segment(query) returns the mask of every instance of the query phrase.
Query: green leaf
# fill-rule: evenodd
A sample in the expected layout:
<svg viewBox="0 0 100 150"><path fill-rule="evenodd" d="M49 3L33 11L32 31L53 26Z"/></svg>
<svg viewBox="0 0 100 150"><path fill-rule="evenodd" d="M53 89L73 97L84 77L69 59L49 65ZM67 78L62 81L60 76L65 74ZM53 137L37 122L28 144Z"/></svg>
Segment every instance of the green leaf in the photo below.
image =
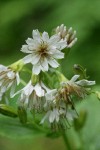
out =
<svg viewBox="0 0 100 150"><path fill-rule="evenodd" d="M100 144L99 144L100 138L100 118L99 120L100 114L100 102L98 101L96 101L96 97L95 95L91 95L90 97L85 100L85 101L80 104L79 105L79 109L82 110L86 110L87 112L87 117L85 125L82 129L81 132L81 140L83 141L84 149L92 149L92 146L95 148L93 149L99 150L100 149ZM98 145L99 147L99 149L98 149Z"/></svg>
<svg viewBox="0 0 100 150"><path fill-rule="evenodd" d="M73 127L69 130L67 132L68 137L70 141L70 144L72 144L72 140L73 141L75 145L73 145L74 150L75 149L79 149L79 148L83 150L91 150L93 146L93 149L98 150L100 149L100 121L99 117L100 119L100 102L96 100L96 96L94 95L90 95L92 96L87 97L85 100L80 103L78 103L77 108L76 107L78 114L81 111L85 111L87 112L87 116L84 126L79 130L75 131Z"/></svg>
<svg viewBox="0 0 100 150"><path fill-rule="evenodd" d="M6 116L13 117L14 118L18 116L18 115L15 109L13 109L13 107L3 104L0 104L0 113Z"/></svg>
<svg viewBox="0 0 100 150"><path fill-rule="evenodd" d="M74 120L74 127L76 131L78 131L82 129L85 125L87 117L87 112L84 110L80 110L79 117L75 119Z"/></svg>
<svg viewBox="0 0 100 150"><path fill-rule="evenodd" d="M100 100L100 91L96 91L95 93L98 99Z"/></svg>
<svg viewBox="0 0 100 150"><path fill-rule="evenodd" d="M0 115L0 135L3 136L11 138L20 139L32 138L38 136L43 135L41 136L45 136L45 132L42 131L36 128L37 127L31 124L22 125L19 120L19 119L10 118L2 115Z"/></svg>

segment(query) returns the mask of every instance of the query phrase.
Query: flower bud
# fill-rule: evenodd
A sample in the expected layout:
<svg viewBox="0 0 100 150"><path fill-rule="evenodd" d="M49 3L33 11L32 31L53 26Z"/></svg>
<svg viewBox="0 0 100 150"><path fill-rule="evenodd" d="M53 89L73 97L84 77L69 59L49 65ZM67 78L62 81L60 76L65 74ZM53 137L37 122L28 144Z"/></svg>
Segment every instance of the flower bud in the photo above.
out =
<svg viewBox="0 0 100 150"><path fill-rule="evenodd" d="M14 118L18 116L16 111L10 106L4 104L0 104L0 113L6 116L13 117Z"/></svg>
<svg viewBox="0 0 100 150"><path fill-rule="evenodd" d="M18 109L18 115L21 123L24 124L27 122L27 114L25 108L21 106L19 106Z"/></svg>
<svg viewBox="0 0 100 150"><path fill-rule="evenodd" d="M9 68L10 68L15 71L18 72L23 68L24 64L24 63L22 59L10 65Z"/></svg>

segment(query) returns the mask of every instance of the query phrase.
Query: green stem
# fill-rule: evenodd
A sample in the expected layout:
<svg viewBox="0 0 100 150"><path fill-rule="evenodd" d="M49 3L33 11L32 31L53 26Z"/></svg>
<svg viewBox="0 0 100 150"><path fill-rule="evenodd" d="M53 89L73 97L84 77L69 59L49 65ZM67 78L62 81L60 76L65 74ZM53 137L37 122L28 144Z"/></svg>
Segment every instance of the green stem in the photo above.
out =
<svg viewBox="0 0 100 150"><path fill-rule="evenodd" d="M24 67L22 70L22 71L27 72L30 74L32 74L32 71L25 66Z"/></svg>
<svg viewBox="0 0 100 150"><path fill-rule="evenodd" d="M22 85L26 86L27 83L23 80L21 78L21 81Z"/></svg>
<svg viewBox="0 0 100 150"><path fill-rule="evenodd" d="M47 134L51 133L50 130L46 129L34 122L32 122L32 124L36 129L41 131L42 132L46 133Z"/></svg>
<svg viewBox="0 0 100 150"><path fill-rule="evenodd" d="M62 135L64 141L66 146L66 150L72 150L71 146L70 145L69 141L67 137L66 132L63 132Z"/></svg>

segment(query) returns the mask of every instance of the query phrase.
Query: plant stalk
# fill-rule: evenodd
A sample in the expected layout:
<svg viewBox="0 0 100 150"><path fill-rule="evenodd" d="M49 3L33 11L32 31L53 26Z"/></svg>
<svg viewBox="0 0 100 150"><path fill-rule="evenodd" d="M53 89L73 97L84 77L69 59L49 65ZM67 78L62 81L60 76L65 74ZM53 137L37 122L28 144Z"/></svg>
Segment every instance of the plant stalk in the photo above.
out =
<svg viewBox="0 0 100 150"><path fill-rule="evenodd" d="M71 146L70 145L69 141L67 137L66 132L63 132L62 135L64 141L66 146L66 150L72 150Z"/></svg>

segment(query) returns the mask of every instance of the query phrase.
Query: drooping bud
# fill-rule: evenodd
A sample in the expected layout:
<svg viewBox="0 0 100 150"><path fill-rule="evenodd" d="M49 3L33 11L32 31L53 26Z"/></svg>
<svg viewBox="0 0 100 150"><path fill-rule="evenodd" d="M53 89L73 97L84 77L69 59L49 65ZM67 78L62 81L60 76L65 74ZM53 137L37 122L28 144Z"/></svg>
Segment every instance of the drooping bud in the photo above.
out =
<svg viewBox="0 0 100 150"><path fill-rule="evenodd" d="M18 115L16 111L14 110L16 109L14 109L10 106L4 104L0 104L0 113L6 116L13 117L14 118L18 117Z"/></svg>
<svg viewBox="0 0 100 150"><path fill-rule="evenodd" d="M79 79L88 79L88 76L86 74L86 69L84 69L81 65L77 64L74 64L74 67L73 67L75 74L80 75Z"/></svg>
<svg viewBox="0 0 100 150"><path fill-rule="evenodd" d="M15 71L10 68L3 65L0 65L0 100L2 100L2 98L6 91L8 91L10 88L10 97L12 97L15 91L16 85L17 85L21 82L20 81L19 73Z"/></svg>

